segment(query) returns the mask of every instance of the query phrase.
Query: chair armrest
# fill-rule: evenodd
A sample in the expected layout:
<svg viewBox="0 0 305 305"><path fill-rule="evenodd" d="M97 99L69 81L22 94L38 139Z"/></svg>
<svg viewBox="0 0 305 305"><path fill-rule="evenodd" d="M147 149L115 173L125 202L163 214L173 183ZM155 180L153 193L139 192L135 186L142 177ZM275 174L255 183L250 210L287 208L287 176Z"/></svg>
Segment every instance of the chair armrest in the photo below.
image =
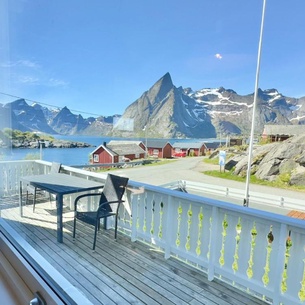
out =
<svg viewBox="0 0 305 305"><path fill-rule="evenodd" d="M124 200L115 200L117 201L113 201L105 202L100 205L99 206L98 211L97 209L97 213L106 205L107 205L114 203L118 203L120 204L126 201Z"/></svg>
<svg viewBox="0 0 305 305"><path fill-rule="evenodd" d="M86 197L100 196L103 194L101 193L87 193L89 194L84 194L77 197L76 198L74 202L74 211L76 211L78 201L83 198Z"/></svg>

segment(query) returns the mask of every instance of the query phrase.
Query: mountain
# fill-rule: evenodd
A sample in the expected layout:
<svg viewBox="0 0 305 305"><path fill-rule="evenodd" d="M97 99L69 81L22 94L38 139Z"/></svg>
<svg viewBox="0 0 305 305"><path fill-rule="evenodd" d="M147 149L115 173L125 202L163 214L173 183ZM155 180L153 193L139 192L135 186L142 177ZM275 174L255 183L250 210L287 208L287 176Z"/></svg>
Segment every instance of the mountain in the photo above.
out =
<svg viewBox="0 0 305 305"><path fill-rule="evenodd" d="M216 137L216 131L211 122L211 117L203 107L198 107L199 104L192 98L184 93L182 88L176 88L173 84L170 74L168 72L138 99L127 108L122 116L122 119L134 119L134 133L139 134L144 129L147 134L151 137L173 138L188 137Z"/></svg>
<svg viewBox="0 0 305 305"><path fill-rule="evenodd" d="M30 105L23 99L18 99L16 101L2 105L0 103L0 130L7 127L24 131L41 132L49 134L76 135L76 134L93 135L102 135L110 132L113 125L113 116L95 118L91 117L84 119L79 113L78 115L74 114L66 107L59 109L50 109L42 106L36 103Z"/></svg>
<svg viewBox="0 0 305 305"><path fill-rule="evenodd" d="M217 88L208 88L195 91L190 88L177 87L173 84L170 74L166 73L136 100L127 107L122 115L115 115L107 117L89 118L84 118L79 114L74 114L66 107L59 109L49 109L38 104L29 105L22 99L0 106L0 129L11 125L13 129L37 131L53 134L57 133L68 135L77 134L88 135L137 137L182 138L213 138L219 135L249 135L251 126L254 94L244 95L237 94L234 90L221 87ZM261 134L265 124L279 124L284 125L297 124L305 124L305 97L299 98L285 97L275 89L263 90L259 89L257 99L257 109L255 117L255 132Z"/></svg>
<svg viewBox="0 0 305 305"><path fill-rule="evenodd" d="M40 131L45 133L54 134L54 130L49 126L47 122L44 114L41 108L35 108L28 105L24 99L19 99L11 103L5 104L0 111L1 117L5 118L1 125L5 125L4 127L10 126L14 129L18 129L22 131Z"/></svg>
<svg viewBox="0 0 305 305"><path fill-rule="evenodd" d="M169 72L162 77L153 86L127 108L123 114L122 118L134 119L134 134L143 136L143 130L151 137L177 138L181 137L200 138L213 138L219 134L223 135L236 135L249 134L251 126L254 94L242 96L237 94L234 90L221 87L216 89L211 88L194 91L190 88L177 88L173 85ZM275 89L264 90L258 89L257 108L255 119L256 133L262 133L265 124L305 124L305 98L300 99L284 97ZM114 135L123 135L124 133L116 131Z"/></svg>
<svg viewBox="0 0 305 305"><path fill-rule="evenodd" d="M238 95L235 91L221 87L217 89L204 89L194 92L189 90L185 91L190 97L194 98L201 107L204 107L212 118L212 123L220 134L245 134L249 133L252 117L254 94L243 96ZM256 132L261 133L265 124L292 124L291 120L293 116L292 106L297 104L297 100L293 99L285 98L274 89L263 91L259 88L257 102L257 109L255 117Z"/></svg>
<svg viewBox="0 0 305 305"><path fill-rule="evenodd" d="M89 123L88 121L84 120L82 116L80 115L81 114L77 115L72 114L70 110L66 107L63 107L57 114L50 122L50 125L57 133L62 134L78 134L87 127L88 127Z"/></svg>

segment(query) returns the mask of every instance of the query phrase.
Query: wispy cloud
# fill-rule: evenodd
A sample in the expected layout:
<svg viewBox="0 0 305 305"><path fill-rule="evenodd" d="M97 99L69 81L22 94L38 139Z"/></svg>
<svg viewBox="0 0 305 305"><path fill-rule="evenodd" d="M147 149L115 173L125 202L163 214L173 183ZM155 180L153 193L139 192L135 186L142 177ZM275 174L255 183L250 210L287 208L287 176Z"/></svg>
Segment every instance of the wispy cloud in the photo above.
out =
<svg viewBox="0 0 305 305"><path fill-rule="evenodd" d="M27 68L35 69L40 68L40 65L37 63L33 61L27 60L18 60L18 61L11 62L13 61L6 62L0 63L1 67L6 68L20 67Z"/></svg>
<svg viewBox="0 0 305 305"><path fill-rule="evenodd" d="M0 67L10 69L11 80L17 83L27 85L31 85L49 87L65 88L70 84L62 79L58 78L50 77L49 73L43 69L43 67L37 62L31 60L25 59L15 61L5 62L0 63Z"/></svg>
<svg viewBox="0 0 305 305"><path fill-rule="evenodd" d="M63 88L68 86L70 84L64 80L52 78L48 79L36 77L37 76L24 75L20 75L16 78L18 82L19 83L29 85L37 85L47 87L57 87L57 88L61 87Z"/></svg>
<svg viewBox="0 0 305 305"><path fill-rule="evenodd" d="M50 78L47 83L48 86L55 87L64 87L68 86L69 83L63 80L58 79Z"/></svg>
<svg viewBox="0 0 305 305"><path fill-rule="evenodd" d="M24 66L22 67L35 68L40 68L40 65L38 63L28 60L19 60L18 62L17 60L17 65Z"/></svg>
<svg viewBox="0 0 305 305"><path fill-rule="evenodd" d="M28 84L37 84L39 83L39 79L35 77L27 76L19 76L18 79L19 83Z"/></svg>

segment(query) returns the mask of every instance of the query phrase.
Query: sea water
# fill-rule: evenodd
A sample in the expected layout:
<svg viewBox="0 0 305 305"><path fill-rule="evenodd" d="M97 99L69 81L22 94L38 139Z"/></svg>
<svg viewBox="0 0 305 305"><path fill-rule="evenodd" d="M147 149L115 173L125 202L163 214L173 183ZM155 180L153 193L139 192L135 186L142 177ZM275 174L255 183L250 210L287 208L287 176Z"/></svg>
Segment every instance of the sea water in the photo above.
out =
<svg viewBox="0 0 305 305"><path fill-rule="evenodd" d="M0 153L0 161L6 161L23 160L30 157L31 158L40 159L51 162L58 162L67 165L82 165L89 164L89 156L97 147L101 145L105 142L107 143L111 140L127 140L121 138L89 136L67 136L57 135L53 138L64 140L78 142L83 142L92 145L92 147L76 148L45 148L41 149L29 148L2 149ZM178 141L209 141L214 139L167 139L172 144ZM145 139L133 139L136 140L142 140L145 144Z"/></svg>
<svg viewBox="0 0 305 305"><path fill-rule="evenodd" d="M19 160L23 160L27 158L34 158L52 162L58 162L67 165L80 165L89 164L89 156L95 149L97 147L105 142L109 142L112 138L99 137L81 136L53 136L57 139L78 142L84 142L92 145L92 147L76 148L42 148L44 149L27 148L2 149L2 153L0 157L0 160L7 161Z"/></svg>

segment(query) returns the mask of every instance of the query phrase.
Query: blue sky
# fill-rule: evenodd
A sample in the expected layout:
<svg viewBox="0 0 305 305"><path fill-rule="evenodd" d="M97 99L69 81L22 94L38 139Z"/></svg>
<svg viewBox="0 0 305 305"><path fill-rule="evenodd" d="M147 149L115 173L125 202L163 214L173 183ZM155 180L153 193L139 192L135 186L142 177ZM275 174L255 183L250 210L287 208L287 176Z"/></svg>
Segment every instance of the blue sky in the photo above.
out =
<svg viewBox="0 0 305 305"><path fill-rule="evenodd" d="M166 73L170 73L175 86L190 87L194 90L222 87L235 90L239 94L244 95L254 93L257 55L263 0L183 0L38 0L0 0L0 92L59 107L67 107L78 112L84 112L83 116L87 117L90 113L100 115L122 114L127 107L138 98ZM263 89L275 88L284 95L295 97L305 96L305 27L304 22L305 0L267 0L263 41L259 87ZM15 99L0 93L0 104Z"/></svg>

